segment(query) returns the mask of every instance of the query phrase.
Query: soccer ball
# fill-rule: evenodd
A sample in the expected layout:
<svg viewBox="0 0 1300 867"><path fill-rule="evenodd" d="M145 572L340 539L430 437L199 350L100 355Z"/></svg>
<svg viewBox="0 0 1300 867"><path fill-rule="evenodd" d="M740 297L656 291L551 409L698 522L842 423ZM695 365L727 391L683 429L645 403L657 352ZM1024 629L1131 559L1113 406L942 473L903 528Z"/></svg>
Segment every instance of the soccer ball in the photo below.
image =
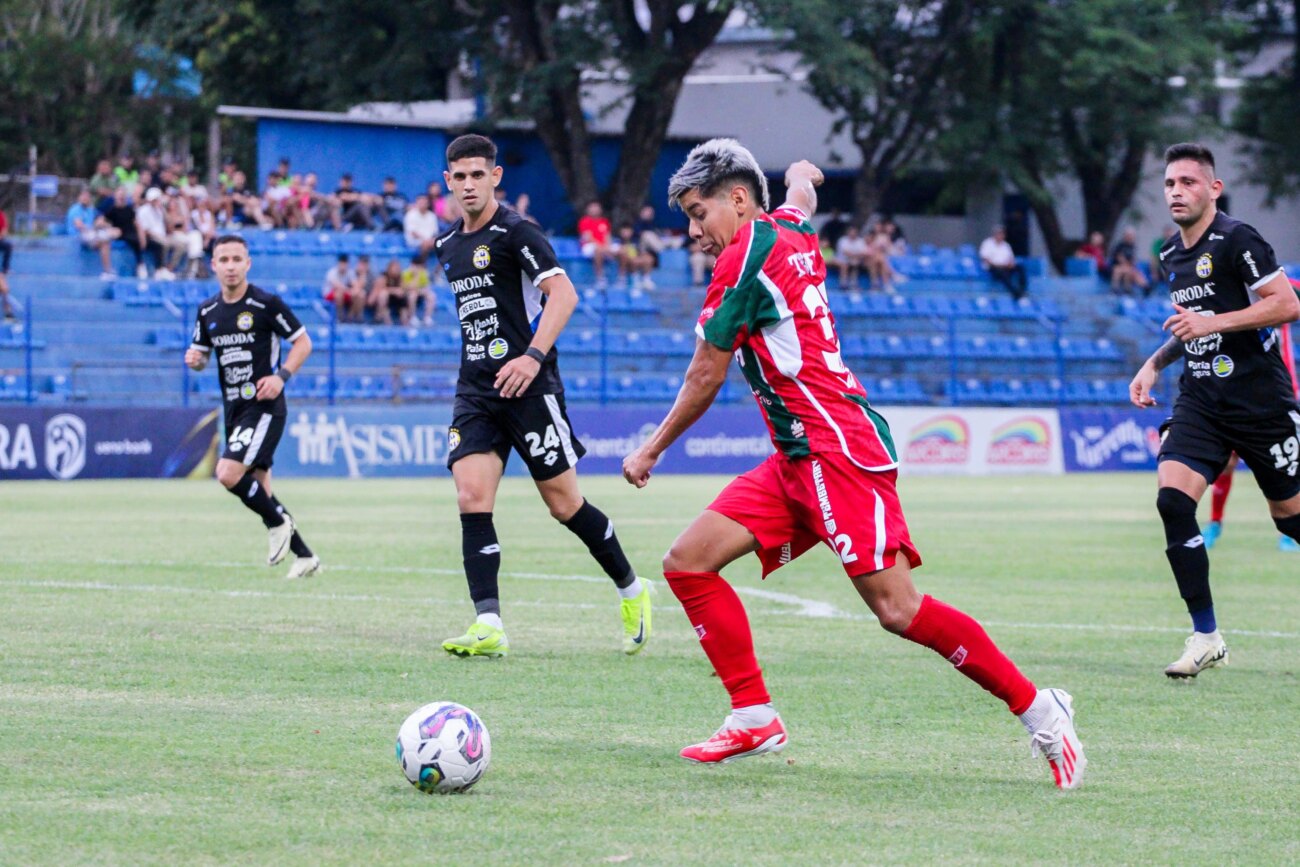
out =
<svg viewBox="0 0 1300 867"><path fill-rule="evenodd" d="M491 750L489 733L477 715L469 709L453 702L434 702L420 708L407 717L399 729L396 746L396 756L408 780L421 791L428 793L463 792L476 783L488 768Z"/></svg>

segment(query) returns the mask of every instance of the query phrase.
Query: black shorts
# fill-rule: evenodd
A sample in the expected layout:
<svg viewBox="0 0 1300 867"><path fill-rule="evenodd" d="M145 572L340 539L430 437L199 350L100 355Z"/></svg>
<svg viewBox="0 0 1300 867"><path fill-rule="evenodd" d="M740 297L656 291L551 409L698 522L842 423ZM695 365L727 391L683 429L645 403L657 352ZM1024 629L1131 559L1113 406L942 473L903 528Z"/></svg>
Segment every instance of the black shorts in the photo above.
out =
<svg viewBox="0 0 1300 867"><path fill-rule="evenodd" d="M496 452L506 464L512 446L525 461L533 480L543 481L557 476L576 465L586 450L572 433L562 394L510 399L465 395L458 395L455 399L452 422L448 435L449 452L447 462L448 469L459 459L468 455Z"/></svg>
<svg viewBox="0 0 1300 867"><path fill-rule="evenodd" d="M1275 501L1287 500L1300 492L1300 412L1290 411L1252 421L1247 424L1226 422L1192 405L1179 403L1161 429L1162 439L1159 461L1178 460L1201 473L1211 484L1226 466L1233 452L1240 456L1251 470L1266 498Z"/></svg>
<svg viewBox="0 0 1300 867"><path fill-rule="evenodd" d="M247 401L239 405L228 407L225 414L225 429L226 445L221 458L239 461L251 469L272 467L274 455L285 426L285 416L270 413L256 401Z"/></svg>

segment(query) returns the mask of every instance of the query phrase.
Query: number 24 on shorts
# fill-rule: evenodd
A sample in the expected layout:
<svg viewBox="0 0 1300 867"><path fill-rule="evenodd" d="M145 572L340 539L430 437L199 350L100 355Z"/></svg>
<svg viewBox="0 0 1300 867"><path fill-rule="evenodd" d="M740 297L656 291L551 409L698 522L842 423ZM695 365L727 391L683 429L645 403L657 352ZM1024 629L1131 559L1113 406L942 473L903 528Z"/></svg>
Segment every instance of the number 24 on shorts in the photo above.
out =
<svg viewBox="0 0 1300 867"><path fill-rule="evenodd" d="M539 457L545 454L544 463L549 466L555 463L558 458L558 454L555 450L560 444L560 440L553 425L548 425L543 433L531 432L525 433L525 438L529 446L529 454L533 457Z"/></svg>

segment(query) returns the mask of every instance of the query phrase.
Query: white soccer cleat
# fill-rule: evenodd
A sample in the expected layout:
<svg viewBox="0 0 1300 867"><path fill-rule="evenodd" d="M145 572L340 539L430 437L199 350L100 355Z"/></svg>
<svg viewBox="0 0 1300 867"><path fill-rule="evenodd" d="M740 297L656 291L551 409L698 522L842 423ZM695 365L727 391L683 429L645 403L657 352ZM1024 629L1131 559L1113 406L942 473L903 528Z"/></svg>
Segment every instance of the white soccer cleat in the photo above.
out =
<svg viewBox="0 0 1300 867"><path fill-rule="evenodd" d="M288 579L296 579L309 577L319 572L321 568L320 560L318 556L313 555L308 557L296 557L289 570L287 576Z"/></svg>
<svg viewBox="0 0 1300 867"><path fill-rule="evenodd" d="M1196 677L1200 672L1208 668L1228 665L1229 651L1220 633L1216 630L1210 634L1194 632L1186 639L1184 651L1178 659L1165 668L1165 674L1171 678L1179 679Z"/></svg>
<svg viewBox="0 0 1300 867"><path fill-rule="evenodd" d="M289 550L291 539L295 529L295 525L289 516L285 514L283 523L268 530L268 537L269 545L267 562L269 566L274 566L282 562Z"/></svg>
<svg viewBox="0 0 1300 867"><path fill-rule="evenodd" d="M1051 700L1049 714L1031 734L1031 755L1036 756L1041 754L1047 761L1052 771L1056 786L1062 789L1072 789L1078 787L1082 781L1087 762L1082 745L1075 730L1071 696L1063 690L1053 688L1040 691L1040 696L1046 692Z"/></svg>

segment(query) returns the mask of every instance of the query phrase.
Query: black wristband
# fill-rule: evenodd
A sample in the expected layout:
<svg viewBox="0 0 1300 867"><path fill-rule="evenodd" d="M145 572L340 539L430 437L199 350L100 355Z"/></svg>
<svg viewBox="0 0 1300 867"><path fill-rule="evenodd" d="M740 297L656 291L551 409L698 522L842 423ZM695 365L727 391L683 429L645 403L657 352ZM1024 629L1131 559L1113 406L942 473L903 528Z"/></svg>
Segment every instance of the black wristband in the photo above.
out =
<svg viewBox="0 0 1300 867"><path fill-rule="evenodd" d="M283 367L274 372L275 375L282 379L282 382L287 384L294 374L289 370Z"/></svg>
<svg viewBox="0 0 1300 867"><path fill-rule="evenodd" d="M525 351L524 355L531 358L540 364L544 364L547 355L535 347L529 346Z"/></svg>

